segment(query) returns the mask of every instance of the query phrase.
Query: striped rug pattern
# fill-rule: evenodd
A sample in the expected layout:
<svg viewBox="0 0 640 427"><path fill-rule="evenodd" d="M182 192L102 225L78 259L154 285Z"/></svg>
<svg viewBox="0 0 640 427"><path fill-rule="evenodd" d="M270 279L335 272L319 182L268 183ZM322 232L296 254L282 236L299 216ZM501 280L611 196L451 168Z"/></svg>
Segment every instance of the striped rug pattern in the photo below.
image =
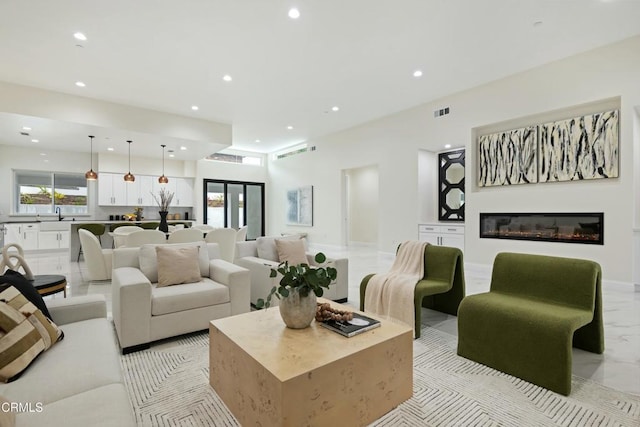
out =
<svg viewBox="0 0 640 427"><path fill-rule="evenodd" d="M455 337L431 328L423 328L422 337L414 342L414 392L413 397L372 424L377 427L402 426L580 426L640 426L640 396L616 391L589 380L573 376L572 395L565 397L506 374L457 356ZM204 332L185 336L176 340L153 346L147 350L123 356L121 360L126 383L139 426L239 426L237 421L209 385L208 352L208 333Z"/></svg>

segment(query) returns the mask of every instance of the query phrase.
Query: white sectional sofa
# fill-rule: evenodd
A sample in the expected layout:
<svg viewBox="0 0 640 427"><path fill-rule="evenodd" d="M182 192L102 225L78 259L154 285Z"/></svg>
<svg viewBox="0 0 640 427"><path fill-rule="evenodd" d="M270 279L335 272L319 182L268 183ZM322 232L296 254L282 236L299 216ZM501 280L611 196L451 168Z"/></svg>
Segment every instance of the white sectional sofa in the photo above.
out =
<svg viewBox="0 0 640 427"><path fill-rule="evenodd" d="M207 329L211 320L247 312L250 310L250 280L249 271L220 258L218 245L214 243L195 242L191 243L152 245L144 245L139 248L116 248L113 253L112 294L112 307L114 324L123 354L149 347L149 343L157 340L191 332ZM193 281L177 285L162 287L158 286L158 263L156 259L156 246L168 248L195 246L201 248L197 253L200 274Z"/></svg>
<svg viewBox="0 0 640 427"><path fill-rule="evenodd" d="M93 295L46 301L53 321L64 331L64 338L38 357L19 378L12 382L0 384L0 395L10 402L22 405L15 418L15 427L123 427L136 425L132 409L122 376L119 351L112 323L106 319L106 305L103 295Z"/></svg>
<svg viewBox="0 0 640 427"><path fill-rule="evenodd" d="M281 276L270 278L271 269L277 267L279 263L278 254L275 243L276 237L261 237L253 241L236 242L235 264L249 270L251 275L251 304L255 305L259 298L265 299L273 286L279 282ZM346 302L348 295L348 258L331 258L327 257L327 264L337 269L337 279L324 293L323 297L338 302ZM306 257L309 265L316 265L315 258L316 252L306 251ZM271 302L272 306L276 306L280 301L274 297ZM284 239L298 239L297 235Z"/></svg>

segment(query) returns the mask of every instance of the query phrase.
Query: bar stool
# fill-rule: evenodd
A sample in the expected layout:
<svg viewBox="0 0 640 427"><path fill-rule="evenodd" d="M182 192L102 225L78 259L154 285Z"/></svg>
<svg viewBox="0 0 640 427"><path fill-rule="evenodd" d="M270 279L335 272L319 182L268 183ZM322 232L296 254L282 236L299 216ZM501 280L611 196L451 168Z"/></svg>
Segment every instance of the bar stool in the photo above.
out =
<svg viewBox="0 0 640 427"><path fill-rule="evenodd" d="M83 224L78 226L78 229L84 229L90 232L96 236L100 242L101 244L101 235L105 233L106 228L105 224ZM79 262L80 256L82 253L82 247L80 244L80 248L78 253L77 262Z"/></svg>

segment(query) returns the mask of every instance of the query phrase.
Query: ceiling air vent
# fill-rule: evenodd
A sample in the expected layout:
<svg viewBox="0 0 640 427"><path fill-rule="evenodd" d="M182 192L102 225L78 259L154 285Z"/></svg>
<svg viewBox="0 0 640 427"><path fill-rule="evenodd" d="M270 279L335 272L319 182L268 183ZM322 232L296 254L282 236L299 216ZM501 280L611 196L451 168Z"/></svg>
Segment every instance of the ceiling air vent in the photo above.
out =
<svg viewBox="0 0 640 427"><path fill-rule="evenodd" d="M21 135L25 136L29 136L30 134L27 132L20 132Z"/></svg>
<svg viewBox="0 0 640 427"><path fill-rule="evenodd" d="M442 109L436 110L434 112L434 117L437 118L442 116L447 115L451 112L450 111L449 107L447 107Z"/></svg>

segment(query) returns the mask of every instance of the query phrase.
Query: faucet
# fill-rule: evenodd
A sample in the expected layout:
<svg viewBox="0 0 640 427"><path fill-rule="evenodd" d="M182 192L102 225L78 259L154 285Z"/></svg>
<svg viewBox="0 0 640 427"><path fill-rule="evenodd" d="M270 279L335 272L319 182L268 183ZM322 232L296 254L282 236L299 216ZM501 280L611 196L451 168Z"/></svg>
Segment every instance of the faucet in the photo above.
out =
<svg viewBox="0 0 640 427"><path fill-rule="evenodd" d="M55 211L58 215L58 220L61 221L65 218L61 216L61 208L56 206Z"/></svg>

